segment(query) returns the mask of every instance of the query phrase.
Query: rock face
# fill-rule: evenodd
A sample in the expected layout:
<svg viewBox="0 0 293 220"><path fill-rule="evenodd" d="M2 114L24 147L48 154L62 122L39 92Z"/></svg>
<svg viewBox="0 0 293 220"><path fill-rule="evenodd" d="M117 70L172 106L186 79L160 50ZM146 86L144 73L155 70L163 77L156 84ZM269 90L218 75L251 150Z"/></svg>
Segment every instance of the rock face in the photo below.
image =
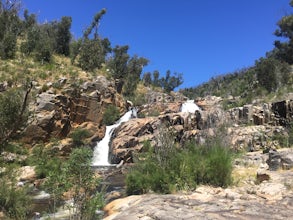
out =
<svg viewBox="0 0 293 220"><path fill-rule="evenodd" d="M133 162L133 154L141 151L145 141L149 141L154 145L156 141L156 138L161 130L164 129L164 125L172 126L173 130L173 133L179 141L183 135L184 131L194 123L195 123L195 119L192 119L188 113L182 113L177 113L163 114L157 117L139 118L133 119L123 124L115 130L113 135L110 149L112 157L112 163L119 163L122 159L126 162Z"/></svg>
<svg viewBox="0 0 293 220"><path fill-rule="evenodd" d="M46 141L53 137L63 138L66 137L73 127L84 125L86 122L88 127L95 127L96 139L101 139L104 134L104 128L101 124L104 110L108 105L112 104L118 107L122 113L126 110L125 103L120 95L116 91L114 87L114 83L99 75L96 79L91 82L87 82L78 87L73 87L73 85L65 84L62 93L58 93L54 90L50 89L37 95L36 103L31 105L31 110L34 114L28 126L25 130L23 136L24 136L23 140L28 143L32 143L36 141ZM66 83L66 79L61 82Z"/></svg>
<svg viewBox="0 0 293 220"><path fill-rule="evenodd" d="M291 149L292 150L280 151L272 151L274 150L269 151L269 157L267 161L268 165L269 165L269 169L275 171L280 169L291 170L289 169L293 168L293 150Z"/></svg>
<svg viewBox="0 0 293 220"><path fill-rule="evenodd" d="M231 109L227 112L229 119L238 124L241 123L248 123L256 125L263 125L267 124L272 125L282 125L280 126L288 125L289 122L292 121L293 107L293 100L285 100L280 102L276 102L271 104L263 103L265 104L254 106L256 105L246 105L242 107L239 107Z"/></svg>
<svg viewBox="0 0 293 220"><path fill-rule="evenodd" d="M222 98L211 96L195 101L202 110L199 115L190 113L181 113L180 108L183 101L173 102L174 98L169 102L155 102L151 105L145 105L138 112L146 115L151 111L157 110L157 116L133 119L121 125L114 133L110 148L113 163L119 163L122 159L126 162L133 162L133 156L141 151L145 141L149 141L154 145L160 129L164 123L173 129L176 141L182 144L187 141L192 139L199 143L205 142L209 136L219 136L219 127L225 127L221 135L226 144L238 150L255 151L262 149L264 150L275 149L280 145L278 137L286 138L288 136L286 128L284 126L291 122L293 112L292 105L293 101L291 100L269 104L255 105L247 105L225 111L222 107Z"/></svg>

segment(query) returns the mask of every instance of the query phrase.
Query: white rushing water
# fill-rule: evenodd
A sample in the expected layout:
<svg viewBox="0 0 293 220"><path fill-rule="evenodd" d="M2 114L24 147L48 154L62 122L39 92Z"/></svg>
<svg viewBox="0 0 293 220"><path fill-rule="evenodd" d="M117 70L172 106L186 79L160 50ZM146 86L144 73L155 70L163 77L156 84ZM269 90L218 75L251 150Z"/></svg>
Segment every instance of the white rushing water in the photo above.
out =
<svg viewBox="0 0 293 220"><path fill-rule="evenodd" d="M111 165L109 162L109 143L114 130L122 123L127 121L131 119L136 113L136 111L134 110L130 110L121 117L114 125L106 126L106 130L104 138L99 142L97 144L94 150L93 157L92 165L95 166L107 166Z"/></svg>
<svg viewBox="0 0 293 220"><path fill-rule="evenodd" d="M196 110L200 110L198 111L202 110L194 103L194 100L187 100L186 102L182 104L181 108L181 112L195 113Z"/></svg>

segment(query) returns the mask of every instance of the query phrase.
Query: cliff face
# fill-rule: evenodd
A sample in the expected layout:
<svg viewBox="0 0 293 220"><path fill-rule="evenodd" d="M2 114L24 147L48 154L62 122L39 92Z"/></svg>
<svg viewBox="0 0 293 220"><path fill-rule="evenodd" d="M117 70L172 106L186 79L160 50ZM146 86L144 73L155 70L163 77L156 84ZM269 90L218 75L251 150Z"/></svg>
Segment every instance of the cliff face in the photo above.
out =
<svg viewBox="0 0 293 220"><path fill-rule="evenodd" d="M121 113L121 114L126 111L126 104L123 98L115 91L114 83L101 76L99 76L91 82L86 82L79 86L70 84L63 80L62 85L62 89L58 92L52 88L38 94L35 102L31 103L30 110L32 114L30 120L29 124L24 131L23 136L23 141L27 143L32 143L40 141L47 141L51 138L65 138L73 128L78 127L89 129L94 133L94 139L100 140L104 135L105 126L102 125L103 113L108 105L114 105L118 107Z"/></svg>

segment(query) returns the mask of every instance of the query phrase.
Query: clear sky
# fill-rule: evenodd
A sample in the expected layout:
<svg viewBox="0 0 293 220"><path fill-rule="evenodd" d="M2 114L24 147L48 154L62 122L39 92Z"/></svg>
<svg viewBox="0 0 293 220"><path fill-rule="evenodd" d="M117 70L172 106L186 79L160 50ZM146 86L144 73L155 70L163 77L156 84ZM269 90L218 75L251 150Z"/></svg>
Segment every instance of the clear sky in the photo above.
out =
<svg viewBox="0 0 293 220"><path fill-rule="evenodd" d="M293 11L289 4L289 0L178 0L58 0L22 0L23 6L31 12L37 14L39 22L60 20L62 16L71 16L73 20L71 31L76 38L80 37L84 29L91 23L93 16L103 8L107 8L107 12L102 18L99 32L101 36L109 38L113 47L117 45L130 45L129 54L144 57L150 60L149 64L143 72L158 70L163 75L169 70L183 74L184 82L181 88L195 86L207 81L212 77L246 67L252 66L256 60L265 55L265 53L273 48L273 42L277 39L273 34L277 27L277 21L283 16Z"/></svg>

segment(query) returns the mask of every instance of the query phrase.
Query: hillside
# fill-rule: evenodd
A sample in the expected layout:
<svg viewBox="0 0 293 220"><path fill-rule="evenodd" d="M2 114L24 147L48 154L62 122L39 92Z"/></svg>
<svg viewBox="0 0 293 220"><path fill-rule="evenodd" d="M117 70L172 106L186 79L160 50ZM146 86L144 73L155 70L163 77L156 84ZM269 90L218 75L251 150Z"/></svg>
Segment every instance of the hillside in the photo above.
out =
<svg viewBox="0 0 293 220"><path fill-rule="evenodd" d="M283 73L278 70L274 73L278 77L270 80L276 80L277 87L271 90L266 89L266 87L260 83L257 76L261 73L265 75L268 73L266 72L262 73L260 69L256 66L226 74L220 75L215 77L211 79L207 82L195 87L181 89L180 92L186 96L191 98L192 97L204 97L208 95L217 96L223 97L226 101L226 108L237 107L257 101L264 102L271 102L285 99L289 98L288 95L293 92L293 74L292 65L284 64L283 63L284 67L281 66L277 68L286 68ZM229 104L229 99L231 100L232 97L235 100ZM282 74L286 79L281 81ZM269 76L266 76L268 79L269 81Z"/></svg>
<svg viewBox="0 0 293 220"><path fill-rule="evenodd" d="M0 24L4 31L0 33L0 203L0 219L58 218L91 219L109 216L108 219L126 219L132 215L133 219L145 218L150 219L175 219L188 217L199 218L207 215L214 219L232 218L236 219L257 217L272 220L273 210L277 210L277 218L284 219L292 214L292 177L293 159L293 101L292 40L289 35L288 42L276 44L276 48L265 58L260 58L253 67L216 77L198 87L182 89L179 93L172 91L182 83L183 75L168 71L163 77L157 72L143 74L143 68L148 62L146 58L128 55L128 45L111 47L110 41L97 33L98 22L106 12L103 8L95 17L80 39L72 40L69 35L71 17L63 17L60 21L38 24L35 15L25 12L24 18L18 17L17 8L8 1L0 1ZM92 163L93 154L98 142L102 141L109 134L107 161L110 166L95 168ZM124 114L131 111L131 116L110 132L106 133ZM196 106L192 111L182 112L182 105L187 102ZM288 31L280 22L279 36Z"/></svg>

